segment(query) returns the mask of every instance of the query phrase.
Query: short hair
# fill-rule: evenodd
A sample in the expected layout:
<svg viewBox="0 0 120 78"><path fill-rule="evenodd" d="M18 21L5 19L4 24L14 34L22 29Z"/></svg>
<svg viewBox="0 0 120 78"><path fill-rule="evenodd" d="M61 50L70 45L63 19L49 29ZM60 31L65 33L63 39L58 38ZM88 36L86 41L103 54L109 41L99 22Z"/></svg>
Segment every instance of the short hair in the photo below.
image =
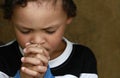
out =
<svg viewBox="0 0 120 78"><path fill-rule="evenodd" d="M32 1L38 1L36 0L4 0L3 5L2 3L3 15L4 13L3 17L6 19L11 19L12 15L13 15L13 11L15 6L18 5L22 7L25 7L27 4L27 2ZM65 12L66 13L68 17L75 17L76 15L76 11L77 9L76 5L73 0L62 0L62 7ZM54 0L55 2L58 0Z"/></svg>

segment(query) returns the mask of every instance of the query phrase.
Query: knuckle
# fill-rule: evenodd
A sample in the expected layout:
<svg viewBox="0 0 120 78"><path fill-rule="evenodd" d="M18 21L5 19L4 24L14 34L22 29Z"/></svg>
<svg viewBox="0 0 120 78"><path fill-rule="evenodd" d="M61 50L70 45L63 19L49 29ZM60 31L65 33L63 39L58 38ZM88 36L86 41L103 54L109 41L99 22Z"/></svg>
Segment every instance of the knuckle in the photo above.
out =
<svg viewBox="0 0 120 78"><path fill-rule="evenodd" d="M36 77L40 77L40 73L37 72L33 75Z"/></svg>

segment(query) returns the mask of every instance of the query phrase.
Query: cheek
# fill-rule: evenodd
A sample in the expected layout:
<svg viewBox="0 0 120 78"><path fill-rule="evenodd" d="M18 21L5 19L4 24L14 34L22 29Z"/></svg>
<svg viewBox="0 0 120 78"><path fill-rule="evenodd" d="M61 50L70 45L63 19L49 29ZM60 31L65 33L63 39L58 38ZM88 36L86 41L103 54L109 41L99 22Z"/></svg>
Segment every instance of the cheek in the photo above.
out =
<svg viewBox="0 0 120 78"><path fill-rule="evenodd" d="M19 44L22 48L25 48L25 45L28 41L29 43L29 38L28 37L16 32L16 38Z"/></svg>
<svg viewBox="0 0 120 78"><path fill-rule="evenodd" d="M62 33L58 33L53 36L49 37L48 39L49 39L48 43L52 51L53 51L57 50L60 44L61 42L62 44L63 33L62 31Z"/></svg>
<svg viewBox="0 0 120 78"><path fill-rule="evenodd" d="M49 45L51 49L51 51L53 51L57 50L59 46L62 41L60 38L56 38L52 39L49 43Z"/></svg>

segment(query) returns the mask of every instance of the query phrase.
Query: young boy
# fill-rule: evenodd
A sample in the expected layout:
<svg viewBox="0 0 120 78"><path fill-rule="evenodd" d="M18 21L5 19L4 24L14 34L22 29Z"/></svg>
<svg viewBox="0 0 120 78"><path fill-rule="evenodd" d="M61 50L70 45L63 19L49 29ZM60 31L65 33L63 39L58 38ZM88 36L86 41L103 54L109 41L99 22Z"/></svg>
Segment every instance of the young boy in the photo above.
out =
<svg viewBox="0 0 120 78"><path fill-rule="evenodd" d="M76 16L76 6L73 0L5 0L4 4L3 5L4 15L5 19L8 19L12 24L13 28L15 31L16 39L9 43L0 47L0 53L1 51L0 58L0 78L7 78L11 77L18 78L54 78L52 77L59 78L98 78L97 73L96 60L93 53L92 53L90 49L86 47L79 44L76 44L69 41L64 37L64 32L67 25L71 23L72 19Z"/></svg>

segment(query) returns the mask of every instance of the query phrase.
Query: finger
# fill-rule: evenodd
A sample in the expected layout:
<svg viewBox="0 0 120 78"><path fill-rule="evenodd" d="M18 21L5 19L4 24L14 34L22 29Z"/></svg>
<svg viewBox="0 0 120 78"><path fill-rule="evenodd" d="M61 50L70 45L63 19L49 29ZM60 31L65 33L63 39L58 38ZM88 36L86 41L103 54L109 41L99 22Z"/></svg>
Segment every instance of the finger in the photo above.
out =
<svg viewBox="0 0 120 78"><path fill-rule="evenodd" d="M42 60L42 62L46 67L48 64L49 59L42 55L38 54L36 54L36 58L38 58L41 62Z"/></svg>
<svg viewBox="0 0 120 78"><path fill-rule="evenodd" d="M26 53L35 53L44 54L44 50L45 51L43 48L32 46L28 47L27 47L23 50L25 54Z"/></svg>
<svg viewBox="0 0 120 78"><path fill-rule="evenodd" d="M25 48L24 51L25 55L32 53L33 54L40 54L46 56L49 61L50 57L49 54L45 49L38 47L28 47L30 48Z"/></svg>
<svg viewBox="0 0 120 78"><path fill-rule="evenodd" d="M47 52L45 49L44 54L48 59L49 60L50 60L50 56L48 50Z"/></svg>
<svg viewBox="0 0 120 78"><path fill-rule="evenodd" d="M43 63L40 59L36 58L28 57L22 57L21 60L23 63L34 65L43 65Z"/></svg>
<svg viewBox="0 0 120 78"><path fill-rule="evenodd" d="M29 75L36 78L37 76L37 78L43 76L42 73L37 72L28 68L24 67L21 67L21 71L28 75Z"/></svg>
<svg viewBox="0 0 120 78"><path fill-rule="evenodd" d="M32 44L29 42L27 43L26 44L26 48L34 47L38 47L43 50L44 50L45 57L46 55L50 60L49 52L48 54L47 49L38 44ZM40 51L40 53L41 53L41 52Z"/></svg>
<svg viewBox="0 0 120 78"><path fill-rule="evenodd" d="M28 41L25 45L26 47L33 46L37 46L39 44L32 44L29 42Z"/></svg>
<svg viewBox="0 0 120 78"><path fill-rule="evenodd" d="M27 68L40 73L45 73L47 70L47 66L43 66L39 65L38 66L34 66L26 67Z"/></svg>
<svg viewBox="0 0 120 78"><path fill-rule="evenodd" d="M22 57L21 60L23 63L27 63L35 65L43 65L47 66L48 65L48 61L49 61L45 56L38 54L37 53L35 57L35 54L34 57Z"/></svg>

